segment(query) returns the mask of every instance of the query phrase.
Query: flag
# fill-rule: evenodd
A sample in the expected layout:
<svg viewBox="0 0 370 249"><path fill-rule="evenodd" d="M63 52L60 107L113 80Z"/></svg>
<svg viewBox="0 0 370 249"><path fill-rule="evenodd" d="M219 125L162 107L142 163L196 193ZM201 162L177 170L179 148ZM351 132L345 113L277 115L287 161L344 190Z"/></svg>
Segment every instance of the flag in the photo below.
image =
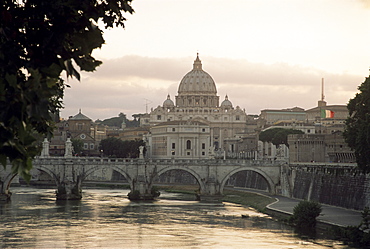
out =
<svg viewBox="0 0 370 249"><path fill-rule="evenodd" d="M322 109L321 112L321 118L334 118L334 112L330 110L326 110Z"/></svg>

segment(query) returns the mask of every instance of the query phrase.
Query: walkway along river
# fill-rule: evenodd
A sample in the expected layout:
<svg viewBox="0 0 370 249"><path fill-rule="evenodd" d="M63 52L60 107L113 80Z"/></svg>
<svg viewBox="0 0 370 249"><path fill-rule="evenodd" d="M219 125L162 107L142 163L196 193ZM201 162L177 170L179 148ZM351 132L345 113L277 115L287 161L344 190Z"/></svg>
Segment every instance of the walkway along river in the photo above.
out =
<svg viewBox="0 0 370 249"><path fill-rule="evenodd" d="M158 201L146 202L130 202L127 198L128 190L84 189L82 201L55 201L55 189L40 189L29 187L17 187L12 189L13 194L11 202L0 204L1 225L0 230L0 248L270 248L348 248L339 242L325 239L307 240L296 237L291 228L275 221L268 216L236 204L226 203L218 204L193 201L193 196L179 194L163 193ZM243 219L242 215L249 217Z"/></svg>

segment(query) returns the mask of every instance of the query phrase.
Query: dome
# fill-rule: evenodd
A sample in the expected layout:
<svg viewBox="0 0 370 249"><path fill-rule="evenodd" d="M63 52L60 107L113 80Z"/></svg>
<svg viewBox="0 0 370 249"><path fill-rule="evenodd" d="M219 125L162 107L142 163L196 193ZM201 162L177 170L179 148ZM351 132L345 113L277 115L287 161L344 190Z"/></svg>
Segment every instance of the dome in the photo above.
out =
<svg viewBox="0 0 370 249"><path fill-rule="evenodd" d="M168 94L167 98L163 103L163 107L168 108L170 108L175 106L173 102L170 98L170 95Z"/></svg>
<svg viewBox="0 0 370 249"><path fill-rule="evenodd" d="M81 109L80 109L78 114L75 115L75 116L68 118L71 120L91 120L90 118L81 113Z"/></svg>
<svg viewBox="0 0 370 249"><path fill-rule="evenodd" d="M228 96L226 94L225 99L221 104L221 107L227 108L226 107L232 108L232 104L231 101L228 100Z"/></svg>
<svg viewBox="0 0 370 249"><path fill-rule="evenodd" d="M202 70L202 66L198 53L195 62L194 60L193 69L184 76L181 81L178 90L179 95L182 94L191 94L212 95L216 95L217 93L216 86L214 81L210 75L206 72Z"/></svg>

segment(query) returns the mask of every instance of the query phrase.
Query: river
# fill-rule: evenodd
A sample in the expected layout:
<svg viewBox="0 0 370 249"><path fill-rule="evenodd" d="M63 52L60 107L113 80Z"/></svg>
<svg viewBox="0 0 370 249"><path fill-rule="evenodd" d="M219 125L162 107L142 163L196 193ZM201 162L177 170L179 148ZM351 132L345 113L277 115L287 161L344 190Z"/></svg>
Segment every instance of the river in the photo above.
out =
<svg viewBox="0 0 370 249"><path fill-rule="evenodd" d="M0 248L254 248L278 249L309 248L347 248L339 242L328 240L307 240L297 237L291 228L275 221L266 215L256 212L252 209L230 203L215 204L193 201L188 195L168 193L162 193L159 200L151 202L130 202L126 197L129 190L111 189L83 189L83 199L79 201L55 201L55 189L41 189L29 187L14 187L11 202L0 204L1 225L0 230ZM243 214L248 218L242 218Z"/></svg>

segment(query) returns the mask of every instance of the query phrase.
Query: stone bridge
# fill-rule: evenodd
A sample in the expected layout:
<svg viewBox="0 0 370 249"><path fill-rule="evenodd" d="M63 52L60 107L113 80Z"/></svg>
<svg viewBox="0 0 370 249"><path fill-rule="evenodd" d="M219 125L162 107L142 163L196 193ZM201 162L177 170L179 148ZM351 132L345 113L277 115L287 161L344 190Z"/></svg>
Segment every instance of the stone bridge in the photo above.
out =
<svg viewBox="0 0 370 249"><path fill-rule="evenodd" d="M197 181L199 185L199 199L204 200L217 198L221 196L225 185L231 176L241 171L254 171L263 177L267 181L270 193L275 193L280 185L281 169L285 164L275 161L268 161L237 159L224 160L220 159L191 160L183 159L122 159L83 157L38 157L33 162L33 169L31 174L37 176L37 171L43 171L54 179L57 187L57 199L81 199L81 183L88 178L103 181L110 181L113 169L123 175L130 184L131 192L136 195L139 199L153 199L152 188L153 184L161 174L171 170L182 170L191 174ZM10 196L9 187L11 182L15 176L10 173L10 165L5 169L0 169L0 194Z"/></svg>

